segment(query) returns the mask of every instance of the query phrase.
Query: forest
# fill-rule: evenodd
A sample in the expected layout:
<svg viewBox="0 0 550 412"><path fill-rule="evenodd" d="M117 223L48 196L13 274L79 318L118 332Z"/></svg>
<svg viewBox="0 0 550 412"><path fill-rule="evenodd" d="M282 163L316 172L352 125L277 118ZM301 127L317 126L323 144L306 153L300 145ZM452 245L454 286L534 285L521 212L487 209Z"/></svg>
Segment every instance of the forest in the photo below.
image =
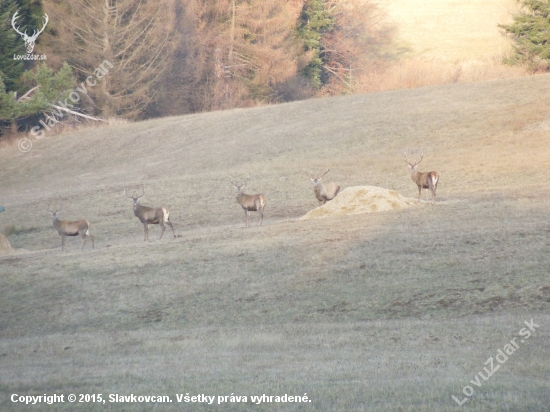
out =
<svg viewBox="0 0 550 412"><path fill-rule="evenodd" d="M48 124L108 121L112 119L136 120L241 107L249 107L318 97L415 87L432 83L458 82L466 79L464 64L417 61L403 63L408 47L396 40L397 26L388 18L386 6L378 0L79 0L68 2L53 0L4 0L0 5L0 134L30 132L38 122ZM489 74L469 76L475 81L514 76L519 72L502 73L502 62L525 67L531 72L549 71L548 1L521 0L525 10L518 14L514 23L500 25L500 30L516 40L515 54L499 57L498 69ZM110 66L108 73L97 68Z"/></svg>
<svg viewBox="0 0 550 412"><path fill-rule="evenodd" d="M1 33L0 88L3 93L0 120L20 120L9 124L13 132L19 131L43 113L52 118L51 102L65 101L75 85L82 84L105 60L113 66L95 87L89 87L73 107L79 112L104 118L120 117L132 120L281 102L360 91L370 72L383 70L391 54L392 28L384 22L384 13L374 2L366 0L206 0L156 0L80 0L69 2L50 0L5 0L0 7ZM30 33L48 23L36 41L35 54L46 56L44 61L15 60L13 56L25 55L25 44L14 29L12 18L16 12L19 33ZM41 84L31 95L25 93Z"/></svg>

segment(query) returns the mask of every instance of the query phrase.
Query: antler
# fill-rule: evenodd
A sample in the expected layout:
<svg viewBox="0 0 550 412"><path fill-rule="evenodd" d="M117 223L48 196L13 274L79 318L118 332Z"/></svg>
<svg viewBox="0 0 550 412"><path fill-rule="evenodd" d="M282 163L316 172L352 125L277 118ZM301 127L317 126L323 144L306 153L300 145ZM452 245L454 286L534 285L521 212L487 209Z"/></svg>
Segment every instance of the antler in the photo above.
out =
<svg viewBox="0 0 550 412"><path fill-rule="evenodd" d="M312 175L307 172L305 168L303 168L304 173L309 177L312 179L314 179Z"/></svg>
<svg viewBox="0 0 550 412"><path fill-rule="evenodd" d="M142 195L138 196L137 197L137 192L134 191L131 196L127 194L126 189L124 189L124 193L128 198L135 199L133 198L137 199L141 198L145 193L145 189L143 187L142 190Z"/></svg>
<svg viewBox="0 0 550 412"><path fill-rule="evenodd" d="M405 162L409 164L411 166L416 166L422 161L423 157L423 152L420 156L420 159L415 163L411 163L407 160L406 155L406 151L404 154L404 158Z"/></svg>
<svg viewBox="0 0 550 412"><path fill-rule="evenodd" d="M43 32L46 26L49 21L49 18L47 14L44 14L45 21L41 29L35 34L33 34L32 38L36 39L36 38L39 34ZM36 33L36 30L35 31Z"/></svg>
<svg viewBox="0 0 550 412"><path fill-rule="evenodd" d="M244 188L249 181L250 179L248 175L247 178L245 182L241 185L240 186L234 181L232 177L230 177L231 184L236 188L240 188L238 187L242 188L240 189Z"/></svg>
<svg viewBox="0 0 550 412"><path fill-rule="evenodd" d="M319 172L318 175L317 180L319 180L323 178L329 171L331 169L328 169L323 173L324 174L319 177Z"/></svg>
<svg viewBox="0 0 550 412"><path fill-rule="evenodd" d="M48 212L53 213L59 213L57 212L61 211L62 207L62 205L61 203L58 209L54 211L50 210L50 207L49 204L47 208Z"/></svg>
<svg viewBox="0 0 550 412"><path fill-rule="evenodd" d="M26 36L26 32L24 33L21 32L17 29L19 28L15 26L17 17L18 17L19 10L18 9L14 15L13 15L11 23L12 23L12 26L16 32L22 36Z"/></svg>

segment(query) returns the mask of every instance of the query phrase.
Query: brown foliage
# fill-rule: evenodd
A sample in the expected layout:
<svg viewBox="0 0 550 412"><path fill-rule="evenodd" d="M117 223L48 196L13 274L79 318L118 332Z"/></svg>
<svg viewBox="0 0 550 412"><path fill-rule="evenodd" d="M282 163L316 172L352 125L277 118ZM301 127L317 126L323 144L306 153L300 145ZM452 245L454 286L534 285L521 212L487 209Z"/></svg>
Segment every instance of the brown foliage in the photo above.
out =
<svg viewBox="0 0 550 412"><path fill-rule="evenodd" d="M367 0L328 0L326 4L327 9L333 10L334 26L332 30L324 35L322 39L322 56L324 63L323 68L329 75L321 94L337 94L361 91L360 83L372 72L382 70L386 67L388 60L387 50L391 41L393 29L388 25L384 23L384 14L377 4Z"/></svg>
<svg viewBox="0 0 550 412"><path fill-rule="evenodd" d="M172 34L173 19L172 0L163 0L159 2L151 2L144 0L77 0L69 2L59 2L52 0L44 0L44 9L54 23L53 29L44 37L43 46L48 54L68 62L81 79L94 75L94 70L106 60L115 67L109 69L108 74L99 81L97 85L88 89L89 94L106 117L116 115L132 118L140 116L155 99L154 86L165 68L176 38Z"/></svg>

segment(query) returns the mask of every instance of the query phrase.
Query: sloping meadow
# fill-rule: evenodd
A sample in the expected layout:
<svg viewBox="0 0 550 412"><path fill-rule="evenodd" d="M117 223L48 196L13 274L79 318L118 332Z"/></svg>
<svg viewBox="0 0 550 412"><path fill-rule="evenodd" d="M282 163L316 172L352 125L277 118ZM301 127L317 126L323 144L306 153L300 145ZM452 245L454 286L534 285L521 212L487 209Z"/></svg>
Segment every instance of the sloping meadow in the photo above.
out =
<svg viewBox="0 0 550 412"><path fill-rule="evenodd" d="M458 407L453 395L472 411L545 410L549 402L550 310L549 253L550 211L548 127L550 108L550 76L537 76L503 81L313 100L282 105L153 120L44 137L26 154L11 146L0 152L0 192L5 209L0 220L13 250L0 256L0 410L21 410L22 405L10 401L11 395L70 394L168 395L173 402L161 405L138 403L115 404L120 410L276 410L452 411ZM143 205L169 207L177 238L168 231L160 242L158 227L150 227L150 242L143 242L143 226L133 214L132 203L123 193L144 188ZM63 205L60 219L89 219L96 246L80 250L81 238L67 238L64 253L46 207ZM416 199L418 191L402 158L405 150L410 157L425 154L419 170L435 170L441 175L435 204ZM250 175L245 193L262 193L267 197L264 225L247 228L230 177L241 183ZM343 186L340 195L320 208L302 168L331 171L323 178ZM514 337L519 347L493 376L477 385L469 383ZM307 396L311 402L251 404L251 395ZM176 394L217 396L215 404L178 402ZM37 405L38 410L74 410L74 404ZM519 332L531 318L539 327L526 339ZM247 395L247 402L218 402L218 396ZM299 220L308 213L319 218Z"/></svg>

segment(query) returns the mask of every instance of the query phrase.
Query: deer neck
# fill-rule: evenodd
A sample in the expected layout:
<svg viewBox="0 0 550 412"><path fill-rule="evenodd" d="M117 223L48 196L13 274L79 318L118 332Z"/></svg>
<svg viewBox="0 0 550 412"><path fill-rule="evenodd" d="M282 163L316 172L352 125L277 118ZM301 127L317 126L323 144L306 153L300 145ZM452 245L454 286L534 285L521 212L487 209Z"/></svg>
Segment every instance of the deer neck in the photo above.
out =
<svg viewBox="0 0 550 412"><path fill-rule="evenodd" d="M415 169L411 171L411 179L415 182L417 181L420 174L420 173L415 167Z"/></svg>
<svg viewBox="0 0 550 412"><path fill-rule="evenodd" d="M239 192L236 197L236 199L237 203L241 204L243 200L247 195L242 192Z"/></svg>
<svg viewBox="0 0 550 412"><path fill-rule="evenodd" d="M59 229L61 225L61 221L56 217L54 218L53 219L53 226L55 229Z"/></svg>

